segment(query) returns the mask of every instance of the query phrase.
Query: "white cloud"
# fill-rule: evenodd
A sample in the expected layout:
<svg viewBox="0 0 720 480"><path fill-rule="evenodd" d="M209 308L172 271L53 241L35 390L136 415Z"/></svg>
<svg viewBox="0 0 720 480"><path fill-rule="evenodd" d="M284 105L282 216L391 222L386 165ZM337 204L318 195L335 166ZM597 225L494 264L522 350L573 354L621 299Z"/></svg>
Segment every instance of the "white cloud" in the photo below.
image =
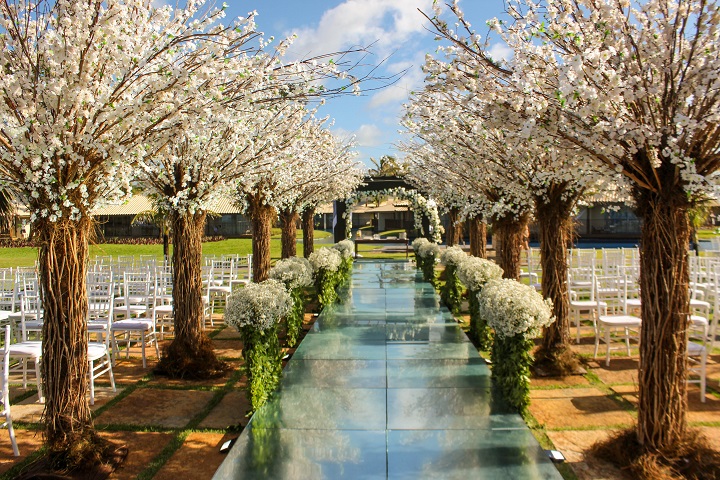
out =
<svg viewBox="0 0 720 480"><path fill-rule="evenodd" d="M418 52L412 61L398 62L387 66L388 72L392 74L399 73L406 69L405 74L394 84L381 90L373 95L368 104L369 108L376 108L395 103L407 101L411 92L420 90L423 86L425 76L421 69L424 62L424 52Z"/></svg>
<svg viewBox="0 0 720 480"><path fill-rule="evenodd" d="M417 9L427 12L431 11L432 0L348 0L325 12L316 26L294 30L298 37L288 54L292 57L300 58L322 53L340 51L355 46L367 46L376 41L374 50L377 55L384 56L391 52L400 44L412 35L423 31L424 19Z"/></svg>
<svg viewBox="0 0 720 480"><path fill-rule="evenodd" d="M498 43L494 43L490 48L489 53L492 59L496 60L501 60L510 61L513 56L513 50L506 45Z"/></svg>
<svg viewBox="0 0 720 480"><path fill-rule="evenodd" d="M357 148L371 148L381 146L385 144L385 132L376 125L372 124L363 124L356 130L352 132L341 128L332 129L332 133L337 137L344 140L354 139L354 142Z"/></svg>

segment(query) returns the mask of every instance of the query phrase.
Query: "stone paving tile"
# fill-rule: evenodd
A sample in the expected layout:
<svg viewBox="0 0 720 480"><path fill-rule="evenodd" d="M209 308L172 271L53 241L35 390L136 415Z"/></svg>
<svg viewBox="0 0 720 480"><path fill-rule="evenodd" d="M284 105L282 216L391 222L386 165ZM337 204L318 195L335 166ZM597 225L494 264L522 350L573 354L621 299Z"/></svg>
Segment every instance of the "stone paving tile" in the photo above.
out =
<svg viewBox="0 0 720 480"><path fill-rule="evenodd" d="M214 392L190 390L168 390L149 388L139 388L123 399L111 409L100 415L95 421L96 425L116 424L150 426L160 426L166 428L182 428L200 411L201 411L213 396Z"/></svg>
<svg viewBox="0 0 720 480"><path fill-rule="evenodd" d="M246 415L250 408L245 391L233 391L227 393L215 408L211 410L207 417L199 424L199 428L218 429L224 429L233 426L240 425L244 426L248 424L249 419Z"/></svg>
<svg viewBox="0 0 720 480"><path fill-rule="evenodd" d="M129 451L125 460L119 468L109 476L109 480L128 480L135 479L143 470L147 468L154 458L158 456L174 436L172 433L148 432L100 432L101 436L119 445L124 445L128 447Z"/></svg>
<svg viewBox="0 0 720 480"><path fill-rule="evenodd" d="M564 386L581 386L590 385L590 383L583 375L570 375L562 378L552 377L547 378L539 377L532 377L530 381L530 388Z"/></svg>
<svg viewBox="0 0 720 480"><path fill-rule="evenodd" d="M227 440L238 436L238 434L191 433L182 445L153 478L153 480L205 480L210 479L227 455L219 452L221 445Z"/></svg>
<svg viewBox="0 0 720 480"><path fill-rule="evenodd" d="M155 364L149 363L147 368L142 368L142 361L140 357L127 359L123 356L118 358L113 368L115 379L117 385L132 385L136 383L152 373L152 370Z"/></svg>
<svg viewBox="0 0 720 480"><path fill-rule="evenodd" d="M242 342L239 340L221 340L213 339L212 341L215 352L217 357L224 358L229 358L238 359L242 358Z"/></svg>
<svg viewBox="0 0 720 480"><path fill-rule="evenodd" d="M563 454L577 476L579 480L632 480L623 471L604 461L590 456L586 456L585 452L593 445L598 442L607 439L612 430L589 430L577 431L569 430L567 431L547 431L548 436L557 450Z"/></svg>
<svg viewBox="0 0 720 480"><path fill-rule="evenodd" d="M0 475L4 474L17 463L24 460L43 445L43 436L41 430L29 430L21 429L15 426L15 435L20 455L19 457L13 456L12 448L9 439L7 431L4 429L0 430ZM14 415L14 406L12 412Z"/></svg>
<svg viewBox="0 0 720 480"><path fill-rule="evenodd" d="M716 451L720 452L720 427L697 427L703 433L710 444Z"/></svg>
<svg viewBox="0 0 720 480"><path fill-rule="evenodd" d="M700 387L696 384L690 384L688 387L688 422L720 422L720 399L711 395L706 394L705 402L701 402L700 397ZM636 386L630 385L618 385L610 388L636 407L638 403L638 391Z"/></svg>
<svg viewBox="0 0 720 480"><path fill-rule="evenodd" d="M182 379L172 379L159 375L155 376L151 384L158 386L177 386L186 388L189 387L223 387L241 366L240 360L231 360L226 362L230 365L230 369L221 376L206 380Z"/></svg>
<svg viewBox="0 0 720 480"><path fill-rule="evenodd" d="M222 340L233 339L235 340L240 338L239 332L234 328L230 327L226 327L218 332L212 339L218 340Z"/></svg>
<svg viewBox="0 0 720 480"><path fill-rule="evenodd" d="M595 388L569 388L565 389L543 390L531 390L531 396L530 411L540 424L544 424L547 429L568 428L597 427L607 425L631 425L634 421L632 416L615 401L606 395L602 390ZM560 411L563 415L557 415Z"/></svg>
<svg viewBox="0 0 720 480"><path fill-rule="evenodd" d="M605 366L605 360L599 356L597 360L591 360L587 363L591 369L600 379L604 384L637 384L638 378L638 358L612 358L609 367Z"/></svg>

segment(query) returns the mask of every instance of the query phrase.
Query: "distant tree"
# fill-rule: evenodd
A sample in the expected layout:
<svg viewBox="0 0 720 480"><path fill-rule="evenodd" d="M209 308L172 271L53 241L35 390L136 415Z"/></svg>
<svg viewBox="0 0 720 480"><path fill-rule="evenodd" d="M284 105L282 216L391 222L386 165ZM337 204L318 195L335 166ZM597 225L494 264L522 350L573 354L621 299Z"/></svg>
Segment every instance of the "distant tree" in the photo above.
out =
<svg viewBox="0 0 720 480"><path fill-rule="evenodd" d="M406 166L398 161L394 156L384 155L378 160L371 157L370 160L375 167L368 170L368 174L373 177L390 176L404 176L407 172Z"/></svg>

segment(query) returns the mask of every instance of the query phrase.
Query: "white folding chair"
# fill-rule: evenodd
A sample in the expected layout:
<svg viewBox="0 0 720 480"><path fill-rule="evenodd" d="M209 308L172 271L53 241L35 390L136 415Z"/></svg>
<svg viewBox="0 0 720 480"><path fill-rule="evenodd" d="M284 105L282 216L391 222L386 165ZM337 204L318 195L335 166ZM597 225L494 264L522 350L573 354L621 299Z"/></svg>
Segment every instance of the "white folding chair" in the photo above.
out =
<svg viewBox="0 0 720 480"><path fill-rule="evenodd" d="M689 341L687 348L688 370L688 383L698 383L700 387L701 402L705 403L706 399L706 370L708 351L706 344ZM697 376L697 378L691 378L691 376Z"/></svg>
<svg viewBox="0 0 720 480"><path fill-rule="evenodd" d="M568 269L568 281L569 311L570 321L574 320L576 327L576 342L580 344L581 332L581 323L583 315L588 315L592 322L599 306L607 307L606 303L601 305L595 297L594 278L594 269L591 267L578 267Z"/></svg>
<svg viewBox="0 0 720 480"><path fill-rule="evenodd" d="M630 356L630 339L632 335L639 343L639 330L641 326L641 318L627 313L627 291L628 279L624 276L596 276L594 281L595 289L595 298L598 302L597 313L595 321L595 343L594 358L597 358L600 340L606 343L606 366L610 365L610 351L621 347L612 347L612 343L618 340L617 333L621 334L620 340L624 340L627 355Z"/></svg>
<svg viewBox="0 0 720 480"><path fill-rule="evenodd" d="M10 365L9 346L11 342L11 329L9 324L4 327L4 340L2 349L0 352L2 355L2 379L0 383L2 408L0 411L0 416L4 416L5 420L2 426L7 426L14 456L19 456L19 452L13 426L10 406L9 389L9 373Z"/></svg>
<svg viewBox="0 0 720 480"><path fill-rule="evenodd" d="M116 298L114 308L114 317L123 319L113 321L111 325L111 338L113 354L115 358L119 353L117 334L123 334L126 348L126 358L128 358L133 335L137 335L141 344L143 368L147 368L146 353L146 344L153 344L158 358L159 352L155 327L155 320L152 314L152 306L153 298L150 290L151 282L149 273L138 273L125 272L123 280L122 296Z"/></svg>

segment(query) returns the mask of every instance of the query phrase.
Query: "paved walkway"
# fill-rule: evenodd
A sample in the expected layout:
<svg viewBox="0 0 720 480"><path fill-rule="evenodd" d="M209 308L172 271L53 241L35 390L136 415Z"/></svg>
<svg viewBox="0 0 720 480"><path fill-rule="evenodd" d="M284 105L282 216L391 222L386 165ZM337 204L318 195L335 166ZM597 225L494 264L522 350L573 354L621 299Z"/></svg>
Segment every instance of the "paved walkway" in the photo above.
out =
<svg viewBox="0 0 720 480"><path fill-rule="evenodd" d="M519 415L513 413L494 395L487 366L446 309L441 307L432 286L423 282L411 264L397 262L359 261L354 266L351 283L343 303L323 312L286 367L279 392L255 415L213 478L220 479L238 478L263 479L489 478L561 479Z"/></svg>

